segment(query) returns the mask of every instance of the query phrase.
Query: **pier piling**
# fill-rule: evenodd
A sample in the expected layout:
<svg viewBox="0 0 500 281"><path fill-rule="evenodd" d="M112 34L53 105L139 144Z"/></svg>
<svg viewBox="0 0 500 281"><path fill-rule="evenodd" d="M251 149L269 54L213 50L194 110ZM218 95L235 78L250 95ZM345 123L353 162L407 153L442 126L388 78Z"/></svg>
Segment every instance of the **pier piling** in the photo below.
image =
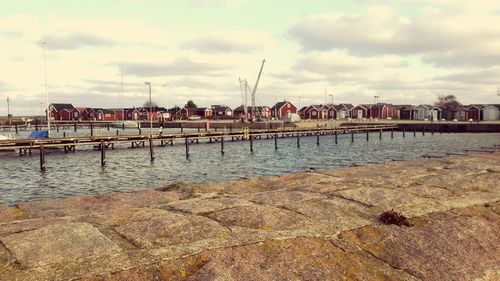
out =
<svg viewBox="0 0 500 281"><path fill-rule="evenodd" d="M354 132L351 132L351 142L354 142Z"/></svg>
<svg viewBox="0 0 500 281"><path fill-rule="evenodd" d="M382 130L379 130L379 140L382 140Z"/></svg>
<svg viewBox="0 0 500 281"><path fill-rule="evenodd" d="M316 142L318 147L320 144L320 135L319 130L316 134L317 138L317 141Z"/></svg>
<svg viewBox="0 0 500 281"><path fill-rule="evenodd" d="M395 138L394 137L394 131L395 130L391 129L391 139Z"/></svg>
<svg viewBox="0 0 500 281"><path fill-rule="evenodd" d="M369 141L369 132L367 129L366 134L366 141Z"/></svg>
<svg viewBox="0 0 500 281"><path fill-rule="evenodd" d="M335 140L335 144L338 144L338 134L336 130L334 134Z"/></svg>
<svg viewBox="0 0 500 281"><path fill-rule="evenodd" d="M188 138L185 138L185 150L186 158L189 158L189 143Z"/></svg>
<svg viewBox="0 0 500 281"><path fill-rule="evenodd" d="M101 151L101 166L105 166L105 151L106 147L104 141L101 141L100 147Z"/></svg>
<svg viewBox="0 0 500 281"><path fill-rule="evenodd" d="M413 134L414 137L416 137L416 129L414 129Z"/></svg>
<svg viewBox="0 0 500 281"><path fill-rule="evenodd" d="M405 128L403 128L402 135L404 139L405 137Z"/></svg>
<svg viewBox="0 0 500 281"><path fill-rule="evenodd" d="M222 136L221 139L221 154L224 155L224 136Z"/></svg>
<svg viewBox="0 0 500 281"><path fill-rule="evenodd" d="M74 132L77 132L77 125L78 124L74 123Z"/></svg>
<svg viewBox="0 0 500 281"><path fill-rule="evenodd" d="M151 135L149 139L150 155L150 161L153 162L154 162L154 152L153 139ZM118 135L118 131L117 129L117 133Z"/></svg>
<svg viewBox="0 0 500 281"><path fill-rule="evenodd" d="M253 152L253 138L250 134L249 138L250 144L250 151Z"/></svg>
<svg viewBox="0 0 500 281"><path fill-rule="evenodd" d="M425 136L426 127L424 125L422 132L422 136Z"/></svg>
<svg viewBox="0 0 500 281"><path fill-rule="evenodd" d="M19 125L15 124L15 128L16 136L18 133L18 126Z"/></svg>
<svg viewBox="0 0 500 281"><path fill-rule="evenodd" d="M93 123L90 123L91 136L94 136L93 129Z"/></svg>
<svg viewBox="0 0 500 281"><path fill-rule="evenodd" d="M276 151L278 149L277 142L278 138L278 134L275 134L274 137L274 145Z"/></svg>
<svg viewBox="0 0 500 281"><path fill-rule="evenodd" d="M40 169L41 171L45 171L45 151L43 143L41 146L40 144Z"/></svg>

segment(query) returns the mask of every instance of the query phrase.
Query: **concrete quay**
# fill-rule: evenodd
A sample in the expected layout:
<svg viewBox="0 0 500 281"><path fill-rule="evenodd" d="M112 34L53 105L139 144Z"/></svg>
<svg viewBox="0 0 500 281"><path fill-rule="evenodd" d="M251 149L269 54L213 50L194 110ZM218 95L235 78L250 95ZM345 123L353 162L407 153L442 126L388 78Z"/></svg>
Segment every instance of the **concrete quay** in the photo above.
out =
<svg viewBox="0 0 500 281"><path fill-rule="evenodd" d="M289 280L500 280L500 152L354 167L334 170L323 170L217 183L197 184L181 183L155 190L78 197L21 203L15 208L0 206L0 280ZM405 215L413 226L384 225L377 219L381 213L392 209Z"/></svg>

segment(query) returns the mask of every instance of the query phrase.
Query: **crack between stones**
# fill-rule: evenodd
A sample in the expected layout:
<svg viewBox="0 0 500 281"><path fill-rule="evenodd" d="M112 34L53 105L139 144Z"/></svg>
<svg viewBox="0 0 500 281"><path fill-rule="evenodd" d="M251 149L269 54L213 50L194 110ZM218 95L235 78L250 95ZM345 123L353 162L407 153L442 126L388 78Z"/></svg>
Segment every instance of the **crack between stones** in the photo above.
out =
<svg viewBox="0 0 500 281"><path fill-rule="evenodd" d="M367 208L372 208L376 206L369 204L350 198L346 197L345 196L333 193L332 194L333 197L337 197L351 202L355 203Z"/></svg>

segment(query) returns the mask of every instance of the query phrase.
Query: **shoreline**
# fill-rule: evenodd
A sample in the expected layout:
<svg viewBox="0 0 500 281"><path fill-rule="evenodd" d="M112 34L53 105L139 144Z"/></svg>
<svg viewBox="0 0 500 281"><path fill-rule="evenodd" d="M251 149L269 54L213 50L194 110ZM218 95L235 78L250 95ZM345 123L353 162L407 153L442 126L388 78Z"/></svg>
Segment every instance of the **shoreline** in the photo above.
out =
<svg viewBox="0 0 500 281"><path fill-rule="evenodd" d="M0 280L14 280L28 277L43 280L80 278L84 280L211 279L275 279L279 276L290 279L361 278L393 280L498 278L500 274L499 260L500 230L500 151L489 154L475 154L426 160L401 161L337 169L320 170L204 184L179 183L162 188L125 193L113 193L95 196L83 196L19 203L16 208L0 206ZM413 226L409 227L382 224L378 220L379 214L392 209L404 214Z"/></svg>

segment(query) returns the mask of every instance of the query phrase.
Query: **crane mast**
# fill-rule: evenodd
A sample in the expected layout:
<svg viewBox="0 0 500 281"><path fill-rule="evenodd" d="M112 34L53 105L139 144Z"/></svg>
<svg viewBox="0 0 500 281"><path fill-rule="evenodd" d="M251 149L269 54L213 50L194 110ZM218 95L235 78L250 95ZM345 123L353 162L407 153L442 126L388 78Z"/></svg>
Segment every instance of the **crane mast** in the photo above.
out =
<svg viewBox="0 0 500 281"><path fill-rule="evenodd" d="M255 96L258 85L263 69L265 61L265 58L262 62L257 79L253 88L251 96L252 100L251 115L252 120L256 119L255 118Z"/></svg>

